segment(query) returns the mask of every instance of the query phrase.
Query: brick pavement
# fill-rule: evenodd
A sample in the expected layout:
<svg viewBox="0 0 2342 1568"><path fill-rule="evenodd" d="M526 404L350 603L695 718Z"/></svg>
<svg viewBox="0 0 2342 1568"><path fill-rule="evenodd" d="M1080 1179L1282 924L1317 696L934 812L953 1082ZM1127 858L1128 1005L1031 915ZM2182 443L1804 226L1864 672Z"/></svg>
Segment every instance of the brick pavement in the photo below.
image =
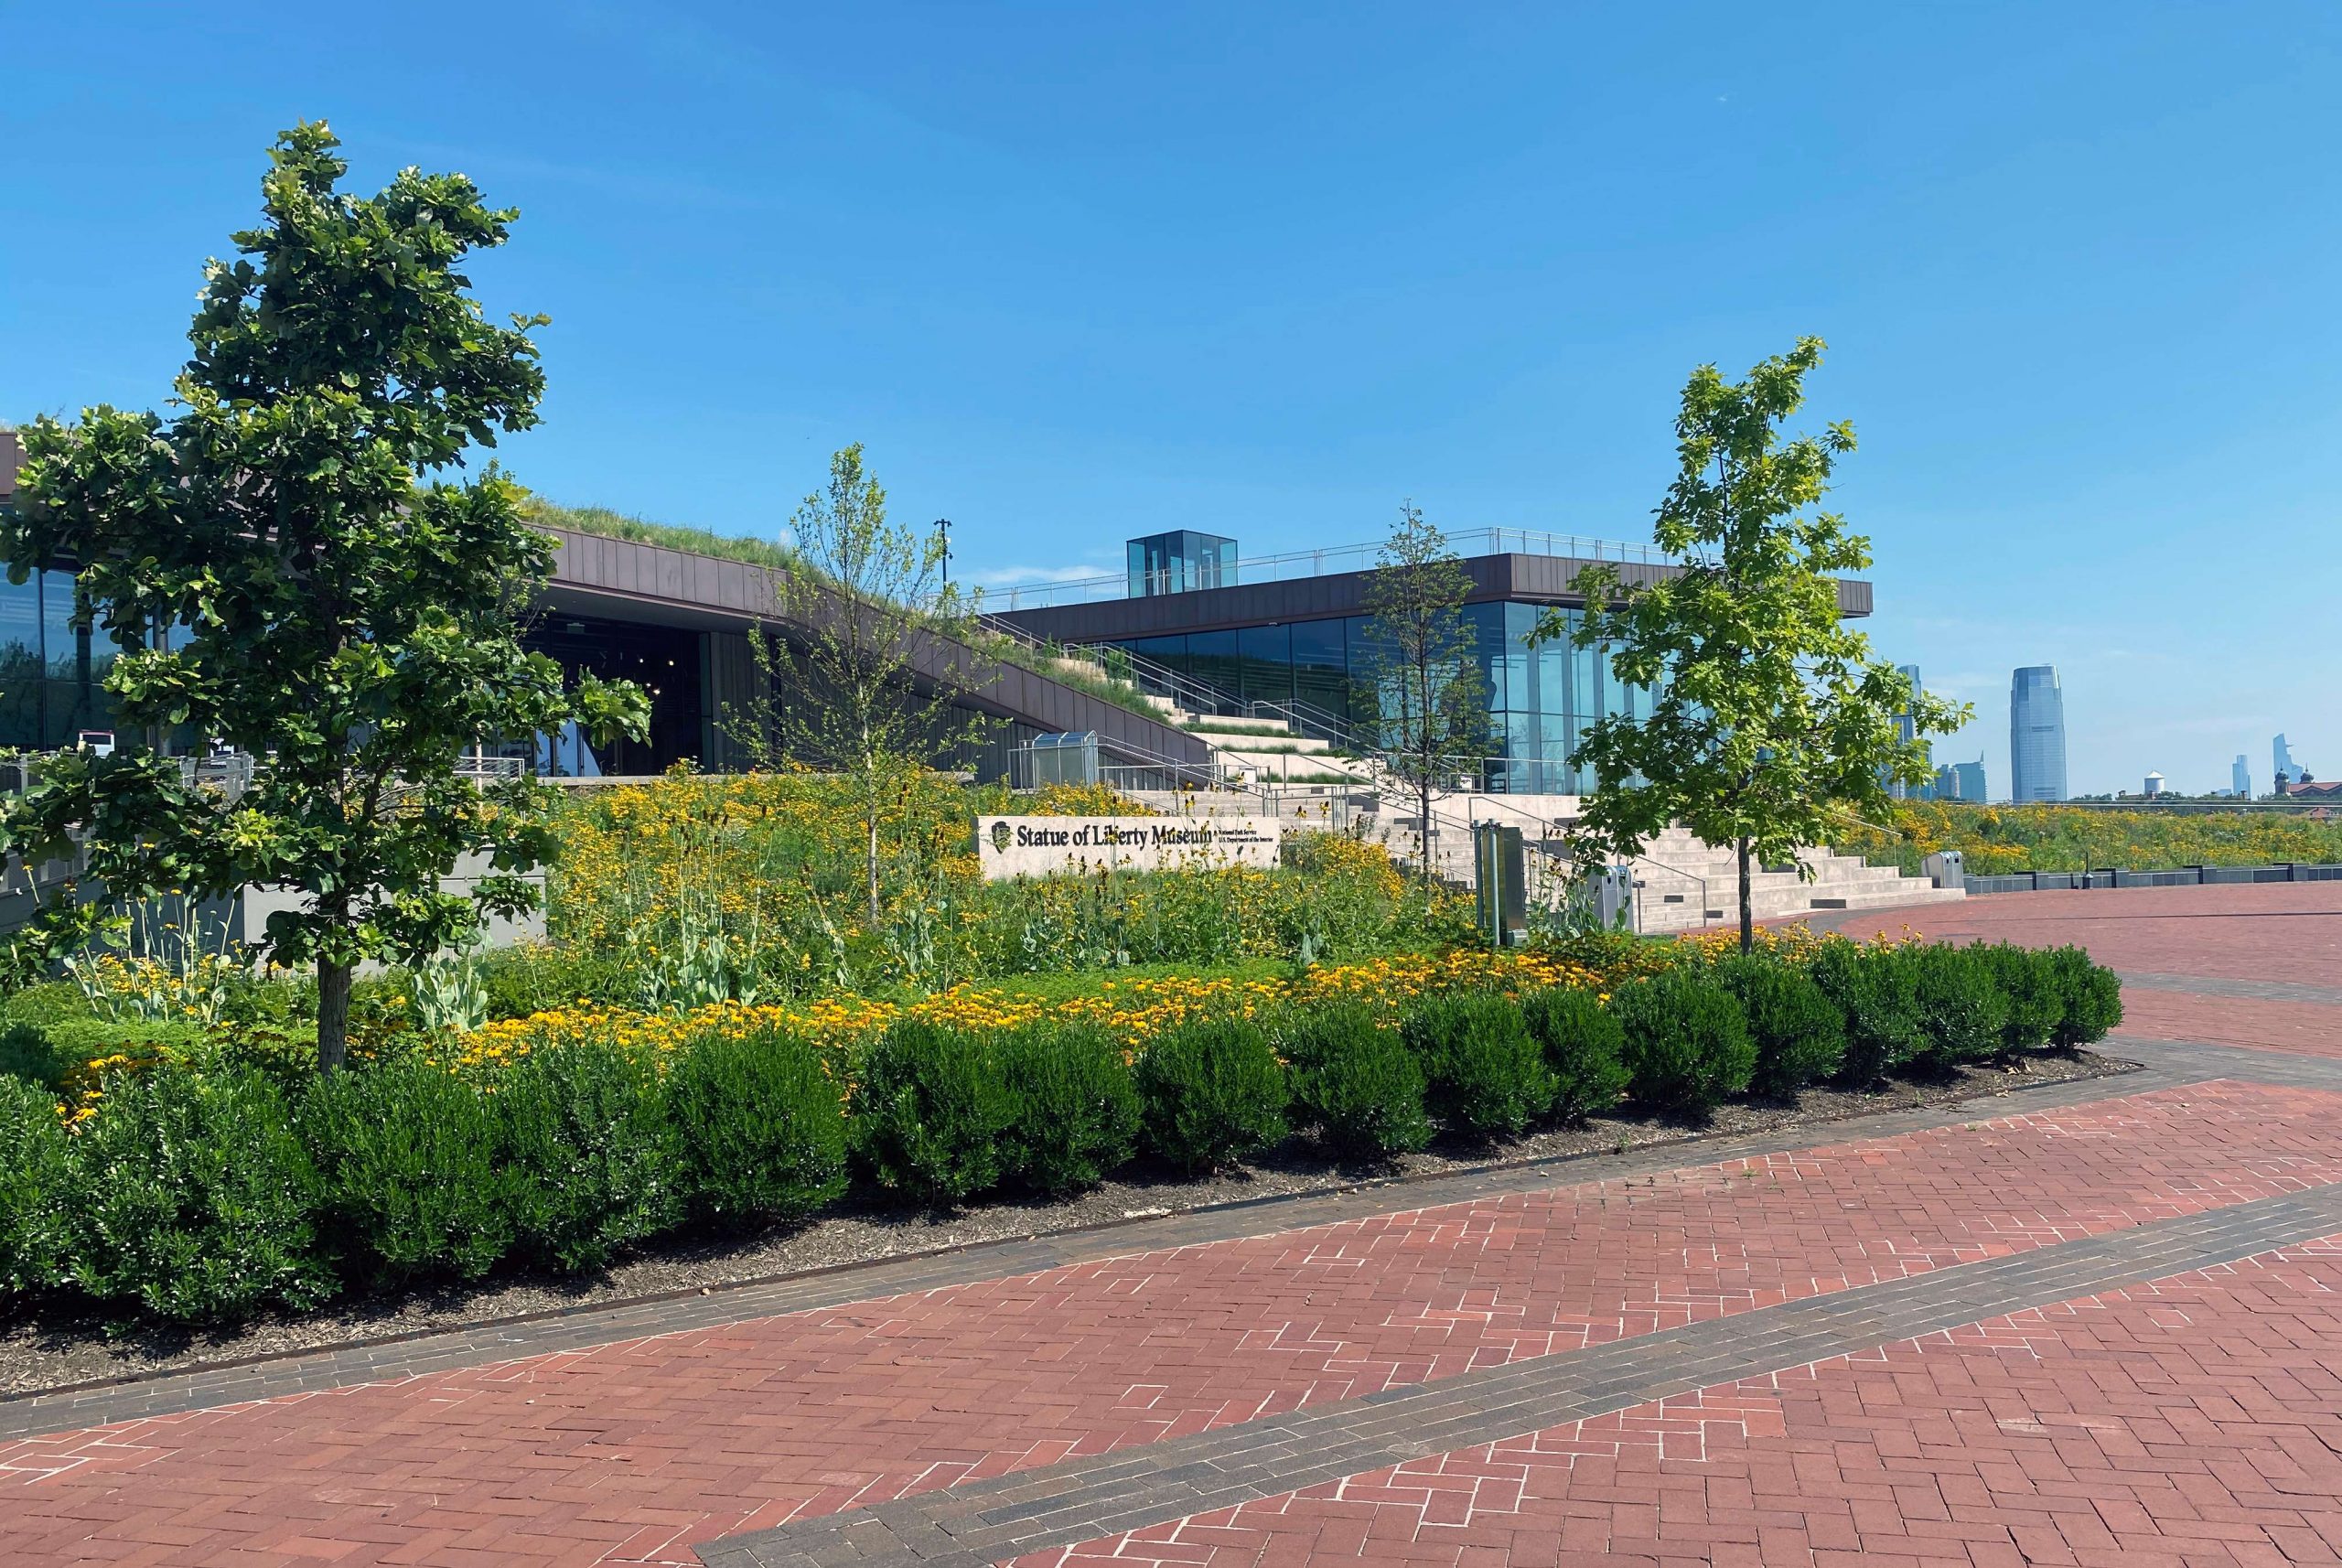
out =
<svg viewBox="0 0 2342 1568"><path fill-rule="evenodd" d="M2342 1235L1755 1378L1018 1559L1018 1568L1128 1568L1371 1562L1454 1565L1700 1563L1903 1568L1940 1562L2004 1568L2027 1563L2143 1568L2197 1563L2333 1563L2342 1542Z"/></svg>
<svg viewBox="0 0 2342 1568"><path fill-rule="evenodd" d="M1811 917L1812 926L1859 936L1912 931L1933 937L2014 941L2027 946L2083 945L2100 962L2118 970L2296 983L2329 987L2342 984L2342 882L2113 889L1991 895L1952 903Z"/></svg>
<svg viewBox="0 0 2342 1568"><path fill-rule="evenodd" d="M1490 1428L1444 1456L1284 1477L1287 1500L1226 1520L1094 1519L1089 1535L1147 1526L1076 1556L1287 1563L1361 1552L1451 1563L1604 1549L1659 1561L2322 1561L2334 1544L2334 1249L2291 1246L2249 1264L2052 1309L2036 1305L2188 1265L2174 1251L2277 1227L2271 1248L2342 1204L2340 886L2302 886L2014 896L1887 915L1939 934L2083 943L2140 981L2125 990L2143 1079L2055 1086L2022 1097L2036 1111L1961 1124L1923 1111L1870 1118L1892 1134L1725 1139L1696 1166L1663 1149L1593 1164L1628 1174L1588 1181L1578 1166L1485 1173L1391 1187L1155 1222L1140 1231L1046 1239L845 1275L80 1395L124 1418L50 1434L53 1406L0 1403L0 1562L197 1564L684 1563L716 1536L830 1540L843 1563L886 1518L1075 1471L1170 1466L1192 1448L1373 1408L1403 1433L1445 1410ZM1590 1420L1512 1419L1503 1388L1586 1385ZM1887 1349L1807 1367L1779 1323ZM1989 1322L1906 1343L1915 1322L1965 1324ZM201 1407L237 1391L291 1389L288 1396Z"/></svg>
<svg viewBox="0 0 2342 1568"><path fill-rule="evenodd" d="M1328 1227L1090 1262L1029 1275L379 1384L31 1439L0 1451L14 1495L0 1494L0 1552L10 1562L684 1562L694 1541L1428 1380L2342 1181L2341 1095L2223 1081L1757 1160L1392 1214Z"/></svg>

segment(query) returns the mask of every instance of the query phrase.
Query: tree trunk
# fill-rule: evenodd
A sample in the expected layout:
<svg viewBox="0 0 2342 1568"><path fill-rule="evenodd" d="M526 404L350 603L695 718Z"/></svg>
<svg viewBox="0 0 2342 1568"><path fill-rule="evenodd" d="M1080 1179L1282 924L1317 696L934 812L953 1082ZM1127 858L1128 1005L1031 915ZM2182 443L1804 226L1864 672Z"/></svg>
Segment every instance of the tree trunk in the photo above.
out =
<svg viewBox="0 0 2342 1568"><path fill-rule="evenodd" d="M1751 865L1751 840L1745 835L1737 840L1737 868L1740 950L1744 955L1753 951L1753 907Z"/></svg>
<svg viewBox="0 0 2342 1568"><path fill-rule="evenodd" d="M318 993L317 1036L318 1063L321 1074L330 1074L341 1068L346 1058L348 1026L353 966L320 959L317 965Z"/></svg>
<svg viewBox="0 0 2342 1568"><path fill-rule="evenodd" d="M1432 794L1431 773L1432 759L1427 757L1422 759L1423 766L1419 777L1419 854L1421 874L1426 892L1434 886L1434 877L1433 861L1430 802Z"/></svg>
<svg viewBox="0 0 2342 1568"><path fill-rule="evenodd" d="M869 922L875 932L882 918L880 899L878 814L875 804L866 821L866 866Z"/></svg>

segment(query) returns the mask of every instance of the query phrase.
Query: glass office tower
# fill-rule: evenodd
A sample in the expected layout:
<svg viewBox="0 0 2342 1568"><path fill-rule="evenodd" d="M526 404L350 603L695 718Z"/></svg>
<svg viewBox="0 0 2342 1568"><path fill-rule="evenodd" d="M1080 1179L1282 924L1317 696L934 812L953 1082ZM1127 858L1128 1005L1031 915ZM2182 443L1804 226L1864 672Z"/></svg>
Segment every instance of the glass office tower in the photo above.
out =
<svg viewBox="0 0 2342 1568"><path fill-rule="evenodd" d="M2065 727L2058 675L2055 666L2021 667L2014 671L2010 712L2012 801L2060 801L2068 797Z"/></svg>

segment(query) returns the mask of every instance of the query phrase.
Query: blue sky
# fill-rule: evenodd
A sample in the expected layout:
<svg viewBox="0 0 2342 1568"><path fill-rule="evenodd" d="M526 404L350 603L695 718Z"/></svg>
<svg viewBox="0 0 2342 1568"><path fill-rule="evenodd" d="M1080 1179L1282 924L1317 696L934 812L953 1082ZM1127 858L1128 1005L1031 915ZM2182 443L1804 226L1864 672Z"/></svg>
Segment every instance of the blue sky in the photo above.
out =
<svg viewBox="0 0 2342 1568"><path fill-rule="evenodd" d="M2317 771L2342 776L2342 693L2334 676L2342 346L2335 299L2342 225L2342 11L2329 5L1584 6L1176 5L143 6L0 4L6 206L0 220L0 417L160 400L178 361L201 264L253 210L265 144L298 116L329 118L369 189L403 163L463 169L523 214L511 245L474 272L490 309L548 310L546 422L505 456L543 494L743 533L775 534L835 446L863 440L903 516L951 516L967 574L1110 567L1124 537L1173 525L1216 529L1253 553L1379 538L1405 496L1453 531L1502 525L1641 540L1671 472L1674 394L1699 361L1737 370L1809 331L1831 341L1812 412L1853 420L1861 438L1835 501L1876 544L1877 649L1978 707L1978 724L1942 754L1983 757L2004 790L2009 669L2055 661L2065 677L2075 789L2222 784L2238 750L2265 788L2274 730Z"/></svg>

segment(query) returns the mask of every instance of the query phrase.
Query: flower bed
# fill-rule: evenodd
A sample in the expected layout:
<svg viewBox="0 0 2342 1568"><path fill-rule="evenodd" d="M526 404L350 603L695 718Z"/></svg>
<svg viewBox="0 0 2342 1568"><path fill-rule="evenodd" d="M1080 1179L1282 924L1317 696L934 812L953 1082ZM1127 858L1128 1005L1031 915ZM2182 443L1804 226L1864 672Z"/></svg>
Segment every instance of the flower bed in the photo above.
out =
<svg viewBox="0 0 2342 1568"><path fill-rule="evenodd" d="M637 1243L686 1227L739 1231L802 1219L859 1180L904 1202L958 1204L1000 1191L1071 1191L1138 1158L1199 1174L1299 1136L1321 1159L1373 1162L1419 1146L1433 1133L1488 1149L1543 1125L1605 1112L1623 1093L1647 1110L1693 1117L1752 1090L1780 1103L1825 1078L1850 1083L2092 1042L2121 1018L2115 978L2078 951L1787 939L1747 959L1702 942L1613 946L1637 963L1607 972L1574 956L1471 952L1315 968L1297 976L1148 977L1055 997L962 988L905 1005L849 998L780 1009L725 1005L661 1015L591 1007L543 1015L308 1082L214 1054L114 1076L91 1112L69 1123L50 1091L0 1076L0 1294L72 1296L177 1321L226 1320L265 1308L303 1310L348 1289L478 1278L511 1259L554 1271L596 1270Z"/></svg>

